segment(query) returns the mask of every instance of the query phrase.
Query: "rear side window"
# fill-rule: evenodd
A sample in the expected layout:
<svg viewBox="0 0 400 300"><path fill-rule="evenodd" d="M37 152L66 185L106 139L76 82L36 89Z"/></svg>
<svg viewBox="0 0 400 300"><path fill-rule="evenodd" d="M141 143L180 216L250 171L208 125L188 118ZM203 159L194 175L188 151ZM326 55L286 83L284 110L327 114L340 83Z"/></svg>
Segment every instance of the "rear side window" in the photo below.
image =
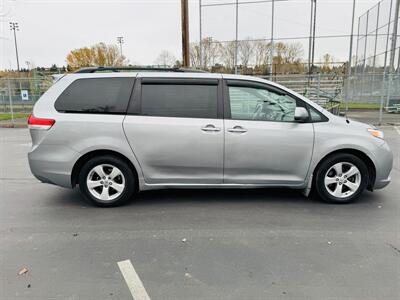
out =
<svg viewBox="0 0 400 300"><path fill-rule="evenodd" d="M217 118L217 112L218 86L216 85L174 84L142 84L141 93L141 114L149 116L174 117L199 118Z"/></svg>
<svg viewBox="0 0 400 300"><path fill-rule="evenodd" d="M55 103L56 110L60 112L87 113L107 113L118 114L125 113L127 108L134 81L134 78L92 78L88 79L79 79L75 81L63 91Z"/></svg>

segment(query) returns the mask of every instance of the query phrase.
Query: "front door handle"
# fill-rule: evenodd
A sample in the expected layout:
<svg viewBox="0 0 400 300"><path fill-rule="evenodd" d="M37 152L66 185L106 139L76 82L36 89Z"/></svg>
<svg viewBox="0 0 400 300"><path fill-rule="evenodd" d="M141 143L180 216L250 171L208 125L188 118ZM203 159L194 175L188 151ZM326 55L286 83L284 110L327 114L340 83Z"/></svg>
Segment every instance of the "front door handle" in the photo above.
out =
<svg viewBox="0 0 400 300"><path fill-rule="evenodd" d="M229 128L228 131L228 132L237 133L246 133L247 131L247 130L240 126L234 126L233 128Z"/></svg>
<svg viewBox="0 0 400 300"><path fill-rule="evenodd" d="M221 131L221 129L214 126L215 125L209 124L201 128L202 131L209 132L217 132Z"/></svg>

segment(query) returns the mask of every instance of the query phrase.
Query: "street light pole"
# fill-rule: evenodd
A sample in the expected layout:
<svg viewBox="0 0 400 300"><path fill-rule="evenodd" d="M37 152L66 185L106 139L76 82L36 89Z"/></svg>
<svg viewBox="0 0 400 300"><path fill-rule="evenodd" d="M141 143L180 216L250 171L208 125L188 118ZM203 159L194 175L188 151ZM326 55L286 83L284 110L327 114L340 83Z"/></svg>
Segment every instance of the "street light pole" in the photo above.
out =
<svg viewBox="0 0 400 300"><path fill-rule="evenodd" d="M121 57L123 56L122 47L123 42L124 44L123 38L124 37L121 36L117 37L117 42L120 46L120 53Z"/></svg>
<svg viewBox="0 0 400 300"><path fill-rule="evenodd" d="M17 67L18 72L20 71L19 60L18 51L16 35L16 31L19 31L19 26L17 22L10 22L10 30L12 30L14 35L15 49L16 53Z"/></svg>

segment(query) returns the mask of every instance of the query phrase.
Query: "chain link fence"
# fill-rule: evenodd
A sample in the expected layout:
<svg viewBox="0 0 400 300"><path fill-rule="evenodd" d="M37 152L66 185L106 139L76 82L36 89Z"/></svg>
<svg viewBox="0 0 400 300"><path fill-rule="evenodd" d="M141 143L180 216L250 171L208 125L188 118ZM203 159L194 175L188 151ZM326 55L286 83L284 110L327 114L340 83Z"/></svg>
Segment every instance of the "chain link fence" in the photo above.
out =
<svg viewBox="0 0 400 300"><path fill-rule="evenodd" d="M385 120L389 118L392 123L400 123L400 74L373 74L369 73L353 75L349 78L343 75L331 74L296 75L286 75L260 76L261 77L276 82L293 90L303 95L336 114L343 112L348 108L350 114L363 112L369 115L369 118L375 123L390 122ZM26 118L26 115L31 112L34 104L40 97L53 83L53 77L48 77L44 78L0 78L0 122L8 121L14 123L14 119L21 119Z"/></svg>
<svg viewBox="0 0 400 300"><path fill-rule="evenodd" d="M15 120L25 118L32 110L34 104L40 97L53 83L52 77L48 77L44 78L0 78L0 122L11 122L13 125Z"/></svg>

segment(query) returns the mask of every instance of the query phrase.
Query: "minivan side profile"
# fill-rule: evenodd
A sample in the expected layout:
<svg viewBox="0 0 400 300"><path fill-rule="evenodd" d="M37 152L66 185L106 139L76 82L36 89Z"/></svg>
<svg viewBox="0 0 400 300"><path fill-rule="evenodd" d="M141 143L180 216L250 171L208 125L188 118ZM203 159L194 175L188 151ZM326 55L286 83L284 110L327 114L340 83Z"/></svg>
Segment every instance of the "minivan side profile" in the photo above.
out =
<svg viewBox="0 0 400 300"><path fill-rule="evenodd" d="M393 159L391 151L383 138L383 133L372 126L333 115L308 99L278 84L255 77L224 74L172 71L144 72L97 72L96 68L79 71L62 77L38 100L28 121L33 145L28 155L31 171L40 181L70 188L78 185L85 197L98 206L113 206L123 204L140 191L165 188L208 188L227 187L231 188L284 187L303 190L307 196L313 188L324 202L347 203L358 198L366 188L371 191L389 185Z"/></svg>

